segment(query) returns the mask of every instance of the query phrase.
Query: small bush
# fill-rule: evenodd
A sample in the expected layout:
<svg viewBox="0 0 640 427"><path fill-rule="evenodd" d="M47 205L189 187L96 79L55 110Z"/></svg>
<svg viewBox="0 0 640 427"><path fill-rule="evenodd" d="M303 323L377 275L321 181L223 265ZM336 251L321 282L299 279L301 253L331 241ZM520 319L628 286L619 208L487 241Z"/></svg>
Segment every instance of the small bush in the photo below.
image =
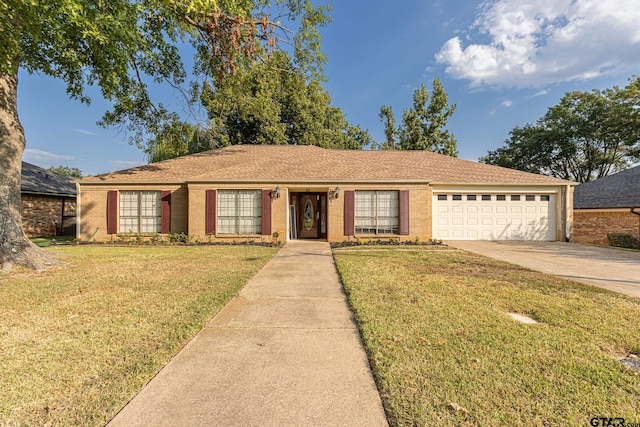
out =
<svg viewBox="0 0 640 427"><path fill-rule="evenodd" d="M639 241L634 237L628 234L622 233L608 233L607 236L610 246L625 248L639 248Z"/></svg>
<svg viewBox="0 0 640 427"><path fill-rule="evenodd" d="M172 234L168 234L168 239L170 243L182 243L186 244L191 242L194 238L194 236L192 235L188 235L184 233L170 233Z"/></svg>

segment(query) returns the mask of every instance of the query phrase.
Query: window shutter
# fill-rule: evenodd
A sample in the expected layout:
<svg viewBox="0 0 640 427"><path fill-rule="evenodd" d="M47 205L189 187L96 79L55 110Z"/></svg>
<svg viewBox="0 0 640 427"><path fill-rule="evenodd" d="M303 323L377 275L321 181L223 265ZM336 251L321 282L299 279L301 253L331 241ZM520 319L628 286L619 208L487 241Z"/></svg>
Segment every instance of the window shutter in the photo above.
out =
<svg viewBox="0 0 640 427"><path fill-rule="evenodd" d="M271 190L262 190L262 230L261 235L271 235Z"/></svg>
<svg viewBox="0 0 640 427"><path fill-rule="evenodd" d="M344 191L344 236L351 236L355 235L355 195L354 191Z"/></svg>
<svg viewBox="0 0 640 427"><path fill-rule="evenodd" d="M403 190L399 192L399 235L409 235L409 190Z"/></svg>
<svg viewBox="0 0 640 427"><path fill-rule="evenodd" d="M171 233L171 191L163 190L161 196L161 233L166 234Z"/></svg>
<svg viewBox="0 0 640 427"><path fill-rule="evenodd" d="M118 212L118 191L112 190L107 192L107 234L117 234Z"/></svg>
<svg viewBox="0 0 640 427"><path fill-rule="evenodd" d="M205 217L205 234L216 234L217 202L217 190L206 190Z"/></svg>

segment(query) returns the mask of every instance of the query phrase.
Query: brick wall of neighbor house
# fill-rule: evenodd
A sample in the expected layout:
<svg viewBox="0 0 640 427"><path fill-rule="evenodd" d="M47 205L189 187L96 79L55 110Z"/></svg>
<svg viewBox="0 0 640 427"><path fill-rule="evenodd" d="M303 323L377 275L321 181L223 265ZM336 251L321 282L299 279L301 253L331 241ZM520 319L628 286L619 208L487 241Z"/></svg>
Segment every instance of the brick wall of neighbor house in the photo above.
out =
<svg viewBox="0 0 640 427"><path fill-rule="evenodd" d="M107 234L107 194L109 190L126 191L162 191L167 190L171 191L171 233L188 233L188 218L187 214L188 196L186 185L173 184L133 185L114 185L110 186L100 185L81 184L79 202L79 237L84 240L98 230L93 239L99 241L115 239L116 235Z"/></svg>
<svg viewBox="0 0 640 427"><path fill-rule="evenodd" d="M640 216L631 213L629 209L593 210L585 210L573 210L573 223L571 237L571 242L604 245L609 245L607 237L607 233L624 233L639 238Z"/></svg>
<svg viewBox="0 0 640 427"><path fill-rule="evenodd" d="M75 223L76 203L75 198L65 198L54 196L23 194L21 198L22 220L23 230L28 237L61 235L63 229ZM65 214L63 219L63 209Z"/></svg>

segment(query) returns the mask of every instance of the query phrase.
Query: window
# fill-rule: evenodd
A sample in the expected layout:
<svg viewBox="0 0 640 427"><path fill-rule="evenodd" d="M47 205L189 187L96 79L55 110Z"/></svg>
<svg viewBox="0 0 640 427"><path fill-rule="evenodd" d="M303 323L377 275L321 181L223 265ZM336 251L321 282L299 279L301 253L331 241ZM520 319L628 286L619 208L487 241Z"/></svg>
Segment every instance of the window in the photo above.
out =
<svg viewBox="0 0 640 427"><path fill-rule="evenodd" d="M535 195L526 195L526 201L535 201Z"/></svg>
<svg viewBox="0 0 640 427"><path fill-rule="evenodd" d="M161 232L161 192L157 191L120 191L119 213L120 221L119 232L124 233L157 233Z"/></svg>
<svg viewBox="0 0 640 427"><path fill-rule="evenodd" d="M467 195L467 201L476 201L477 198L476 195Z"/></svg>
<svg viewBox="0 0 640 427"><path fill-rule="evenodd" d="M548 201L550 200L550 196L548 195L541 195L540 197L540 201Z"/></svg>
<svg viewBox="0 0 640 427"><path fill-rule="evenodd" d="M511 201L520 201L521 198L520 195L511 195Z"/></svg>
<svg viewBox="0 0 640 427"><path fill-rule="evenodd" d="M437 200L442 201L446 201L447 199L447 195L444 195L442 194L437 196Z"/></svg>
<svg viewBox="0 0 640 427"><path fill-rule="evenodd" d="M506 199L506 195L497 195L496 198L497 201L505 201Z"/></svg>
<svg viewBox="0 0 640 427"><path fill-rule="evenodd" d="M260 234L262 231L262 194L260 190L220 190L218 193L217 216L217 232L220 234Z"/></svg>
<svg viewBox="0 0 640 427"><path fill-rule="evenodd" d="M355 191L355 232L361 234L399 234L399 208L398 191Z"/></svg>
<svg viewBox="0 0 640 427"><path fill-rule="evenodd" d="M491 201L491 195L482 195L482 201Z"/></svg>
<svg viewBox="0 0 640 427"><path fill-rule="evenodd" d="M451 200L458 201L462 200L462 195L453 195Z"/></svg>

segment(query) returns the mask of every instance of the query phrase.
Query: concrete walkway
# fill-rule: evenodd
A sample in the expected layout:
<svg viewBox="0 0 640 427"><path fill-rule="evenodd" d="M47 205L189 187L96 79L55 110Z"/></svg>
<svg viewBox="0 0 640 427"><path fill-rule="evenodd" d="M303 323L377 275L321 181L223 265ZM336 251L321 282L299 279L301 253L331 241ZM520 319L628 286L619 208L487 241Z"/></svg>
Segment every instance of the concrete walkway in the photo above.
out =
<svg viewBox="0 0 640 427"><path fill-rule="evenodd" d="M550 274L607 289L634 297L640 297L640 252L571 243L559 242L487 241L446 241L447 245Z"/></svg>
<svg viewBox="0 0 640 427"><path fill-rule="evenodd" d="M387 422L362 344L342 290L328 243L309 241L290 241L247 285L147 386L109 423L109 427L130 426L385 426Z"/></svg>

